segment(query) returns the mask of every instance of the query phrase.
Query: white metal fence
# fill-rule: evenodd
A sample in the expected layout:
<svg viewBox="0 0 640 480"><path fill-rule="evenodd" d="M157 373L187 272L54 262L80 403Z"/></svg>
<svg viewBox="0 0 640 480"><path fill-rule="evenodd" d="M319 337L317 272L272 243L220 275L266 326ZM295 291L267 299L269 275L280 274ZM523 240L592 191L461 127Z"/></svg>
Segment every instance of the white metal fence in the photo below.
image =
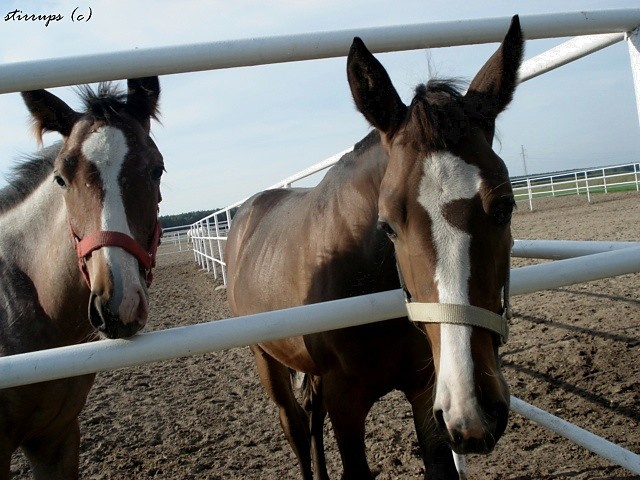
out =
<svg viewBox="0 0 640 480"><path fill-rule="evenodd" d="M528 201L529 210L533 210L533 200L551 196L576 195L583 195L587 202L591 202L591 196L595 194L612 192L624 190L631 190L640 191L640 163L618 165L544 175L532 176L525 178L512 179L512 183L516 201Z"/></svg>
<svg viewBox="0 0 640 480"><path fill-rule="evenodd" d="M500 41L509 18L499 18L317 33L214 43L171 48L146 49L108 54L2 65L0 93L123 78L312 59L345 55L354 35L364 36L372 52L392 51ZM0 388L89 373L229 348L290 336L382 320L407 314L401 292L395 291L313 305L138 335L133 340L108 340L0 358ZM520 80L524 81L626 38L629 48L637 98L640 98L640 42L637 28L640 23L640 9L523 16L521 22L528 39L577 35L581 36L526 62L520 71ZM512 291L514 295L590 280L640 271L640 246L626 246L614 250L513 270ZM194 257L215 270L222 265L224 221L230 218L234 204L190 227L194 243L200 246ZM600 439L586 447L640 475L640 456ZM531 418L538 418L540 412L522 401L513 398L512 409ZM558 425L557 418L543 412L543 424L568 437L577 437ZM284 187L300 179L291 177Z"/></svg>
<svg viewBox="0 0 640 480"><path fill-rule="evenodd" d="M163 228L160 245L158 251L157 256L163 256L192 250L191 240L189 235L190 225L179 226Z"/></svg>

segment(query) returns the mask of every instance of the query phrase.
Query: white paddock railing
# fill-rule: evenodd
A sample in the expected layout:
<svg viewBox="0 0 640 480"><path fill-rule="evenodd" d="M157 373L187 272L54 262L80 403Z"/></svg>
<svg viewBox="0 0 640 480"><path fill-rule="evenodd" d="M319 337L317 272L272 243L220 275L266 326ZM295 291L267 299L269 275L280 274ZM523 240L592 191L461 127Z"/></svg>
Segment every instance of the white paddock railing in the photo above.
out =
<svg viewBox="0 0 640 480"><path fill-rule="evenodd" d="M533 211L533 200L552 196L575 195L586 195L586 201L591 203L591 195L601 193L608 193L613 191L632 190L640 191L640 162L621 165L616 165L544 175L532 176L512 180L513 189L516 201L528 201L529 209Z"/></svg>
<svg viewBox="0 0 640 480"><path fill-rule="evenodd" d="M405 297L400 289L387 292L217 321L141 334L127 340L106 340L0 358L0 389L9 387L195 355L293 336L363 324L406 315ZM603 242L588 246L578 242L559 243L554 254L554 244L544 246L542 241L527 241L519 246L519 255L529 256L528 248L546 249L550 256L565 257L573 254L582 256L512 270L511 291L513 296L640 271L640 244L633 242L625 245ZM512 396L512 409L527 418L532 419L636 474L640 474L640 456L595 435L573 426ZM584 251L599 251L605 252L584 255Z"/></svg>
<svg viewBox="0 0 640 480"><path fill-rule="evenodd" d="M169 227L163 228L160 244L160 247L157 256L170 255L176 253L184 252L192 250L192 247L189 236L190 225L183 225L181 226ZM172 248L167 249L168 245Z"/></svg>
<svg viewBox="0 0 640 480"><path fill-rule="evenodd" d="M117 79L333 57L346 55L353 36L362 36L373 53L501 41L509 18L485 19L325 32L151 49L0 65L0 93ZM131 340L111 340L0 358L0 388L161 360L250 344L261 341L368 322L406 314L400 291L396 291L292 309L139 335ZM626 38L630 55L638 108L640 114L640 9L599 11L522 16L521 23L527 39L581 36L525 63L520 73L521 82ZM513 270L513 294L527 293L535 290L640 271L640 248L630 247L622 249ZM640 458L632 452L624 451L613 461L640 475ZM215 232L217 238L222 239L219 218L208 225L207 233ZM222 248L218 245L217 254L223 266ZM215 258L215 248L209 248L209 257ZM227 219L231 216L231 207L227 207ZM610 459L606 451L597 452Z"/></svg>

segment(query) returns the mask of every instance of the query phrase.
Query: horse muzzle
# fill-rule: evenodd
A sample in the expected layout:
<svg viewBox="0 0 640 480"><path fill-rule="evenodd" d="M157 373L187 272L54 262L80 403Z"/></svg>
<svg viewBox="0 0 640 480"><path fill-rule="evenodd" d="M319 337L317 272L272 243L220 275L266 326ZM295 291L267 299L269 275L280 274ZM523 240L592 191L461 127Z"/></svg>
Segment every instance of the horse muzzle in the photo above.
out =
<svg viewBox="0 0 640 480"><path fill-rule="evenodd" d="M148 302L145 294L141 290L127 296L117 306L109 299L94 292L91 292L89 301L88 312L89 319L91 323L101 334L110 339L131 337L136 333L143 328L146 323L148 315Z"/></svg>
<svg viewBox="0 0 640 480"><path fill-rule="evenodd" d="M497 402L490 407L477 410L477 416L468 418L454 418L442 410L434 409L434 415L439 432L454 451L459 454L486 454L491 452L506 429L509 412L509 405L503 402Z"/></svg>

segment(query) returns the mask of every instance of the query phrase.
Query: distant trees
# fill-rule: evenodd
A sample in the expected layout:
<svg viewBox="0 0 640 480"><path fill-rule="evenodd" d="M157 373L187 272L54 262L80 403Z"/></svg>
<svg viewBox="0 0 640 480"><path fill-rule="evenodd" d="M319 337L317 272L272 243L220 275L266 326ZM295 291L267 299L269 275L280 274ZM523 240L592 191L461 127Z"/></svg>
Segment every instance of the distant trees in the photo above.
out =
<svg viewBox="0 0 640 480"><path fill-rule="evenodd" d="M202 218L209 215L219 209L211 209L213 210L195 211L173 215L160 216L160 223L163 228L168 228L176 226L189 225ZM227 218L219 218L222 220Z"/></svg>

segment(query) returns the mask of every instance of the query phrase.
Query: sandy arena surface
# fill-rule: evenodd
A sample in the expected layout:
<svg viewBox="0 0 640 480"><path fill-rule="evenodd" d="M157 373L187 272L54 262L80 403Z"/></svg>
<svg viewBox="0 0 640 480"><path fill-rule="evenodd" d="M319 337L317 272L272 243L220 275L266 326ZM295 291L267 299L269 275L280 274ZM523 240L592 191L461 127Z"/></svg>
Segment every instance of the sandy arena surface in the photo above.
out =
<svg viewBox="0 0 640 480"><path fill-rule="evenodd" d="M81 479L299 479L297 463L280 429L274 405L268 401L256 375L250 350L246 347L99 374L81 418ZM640 454L640 273L516 297L512 301L515 315L508 345L501 351L505 374L514 395ZM506 432L492 455L468 457L471 479L594 479L627 480L640 478L513 413ZM583 196L537 201L533 213L522 203L512 220L515 239L640 240L640 193L597 195L589 205ZM150 331L230 317L224 290L215 290L219 282L196 266L191 252L160 256L151 295ZM368 460L380 479L421 479L423 470L408 405L401 395L393 392L375 405L367 421ZM327 422L327 454L331 478L339 478L341 469L338 454ZM28 466L21 454L14 455L12 479L30 479ZM526 261L514 259L514 266L524 265ZM165 244L161 253L174 247Z"/></svg>

